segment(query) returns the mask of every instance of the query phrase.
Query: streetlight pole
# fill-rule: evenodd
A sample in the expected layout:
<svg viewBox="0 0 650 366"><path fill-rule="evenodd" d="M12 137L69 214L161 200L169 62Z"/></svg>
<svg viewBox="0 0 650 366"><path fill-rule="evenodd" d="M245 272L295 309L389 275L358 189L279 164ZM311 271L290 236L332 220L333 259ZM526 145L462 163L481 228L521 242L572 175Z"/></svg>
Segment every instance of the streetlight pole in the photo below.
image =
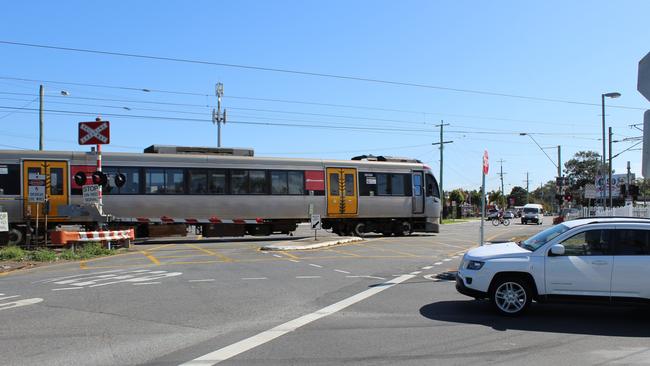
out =
<svg viewBox="0 0 650 366"><path fill-rule="evenodd" d="M602 119L602 159L601 159L603 169L605 166L606 158L606 149L605 122L605 97L612 98L612 99L617 98L621 96L621 94L617 92L611 92L607 93L601 94ZM606 206L606 201L604 197L603 202L603 206ZM607 183L611 186L611 181ZM602 168L601 171L602 173Z"/></svg>

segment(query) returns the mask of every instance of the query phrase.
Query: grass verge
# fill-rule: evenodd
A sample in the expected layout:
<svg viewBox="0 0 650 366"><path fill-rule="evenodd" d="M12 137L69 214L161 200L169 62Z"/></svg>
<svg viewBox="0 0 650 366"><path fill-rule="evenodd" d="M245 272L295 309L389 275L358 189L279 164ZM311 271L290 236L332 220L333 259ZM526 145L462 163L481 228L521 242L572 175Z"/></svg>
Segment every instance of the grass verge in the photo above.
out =
<svg viewBox="0 0 650 366"><path fill-rule="evenodd" d="M60 260L77 260L88 259L96 257L114 255L119 251L112 249L103 248L100 243L88 243L88 244L78 247L73 251L72 249L54 250L46 248L42 248L34 250L25 250L16 246L8 246L0 249L0 260L9 261L17 261L52 262Z"/></svg>

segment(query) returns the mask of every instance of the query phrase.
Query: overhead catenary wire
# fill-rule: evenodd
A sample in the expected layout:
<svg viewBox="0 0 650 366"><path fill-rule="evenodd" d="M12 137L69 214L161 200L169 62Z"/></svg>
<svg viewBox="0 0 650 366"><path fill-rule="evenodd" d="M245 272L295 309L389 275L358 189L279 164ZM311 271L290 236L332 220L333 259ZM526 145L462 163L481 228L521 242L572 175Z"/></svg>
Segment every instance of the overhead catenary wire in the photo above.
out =
<svg viewBox="0 0 650 366"><path fill-rule="evenodd" d="M204 60L130 53L90 49L85 48L69 47L3 40L0 40L0 44L24 47L37 48L61 51L92 54L123 57L152 60L205 65L280 73L325 78L400 86L457 92L500 97L556 103L595 106L600 106L600 104L573 100L532 96L507 93L491 91L449 87L420 83L381 79L356 76L297 70L282 68L249 65L208 61ZM646 108L622 106L609 106L609 108L617 108L626 109L643 110Z"/></svg>

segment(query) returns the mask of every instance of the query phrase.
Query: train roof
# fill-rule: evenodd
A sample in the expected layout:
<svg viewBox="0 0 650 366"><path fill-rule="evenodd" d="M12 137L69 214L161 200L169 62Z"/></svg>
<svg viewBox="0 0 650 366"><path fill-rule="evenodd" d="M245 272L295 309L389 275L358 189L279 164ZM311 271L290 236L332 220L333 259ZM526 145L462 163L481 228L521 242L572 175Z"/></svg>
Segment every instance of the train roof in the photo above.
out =
<svg viewBox="0 0 650 366"><path fill-rule="evenodd" d="M399 160L347 160L279 157L236 156L198 153L145 153L123 152L102 152L102 160L107 165L111 163L117 164L125 162L132 162L136 161L142 164L146 162L159 163L163 162L192 164L211 163L241 164L245 163L279 165L303 165L348 166L374 168L412 168L416 169L429 168L424 164L414 159L397 158ZM10 160L44 160L45 158L77 161L94 162L96 158L96 152L90 151L74 151L0 150L0 162L6 163Z"/></svg>

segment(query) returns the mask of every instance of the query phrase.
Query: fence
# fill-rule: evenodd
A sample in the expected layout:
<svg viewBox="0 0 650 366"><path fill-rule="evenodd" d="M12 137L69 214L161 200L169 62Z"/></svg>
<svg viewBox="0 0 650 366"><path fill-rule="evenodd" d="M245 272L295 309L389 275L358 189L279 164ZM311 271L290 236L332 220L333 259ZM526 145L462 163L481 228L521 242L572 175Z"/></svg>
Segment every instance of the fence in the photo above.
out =
<svg viewBox="0 0 650 366"><path fill-rule="evenodd" d="M635 207L631 205L627 205L622 207L606 208L599 207L597 208L590 208L584 207L582 210L582 217L607 216L639 217L644 218L650 218L650 207Z"/></svg>

